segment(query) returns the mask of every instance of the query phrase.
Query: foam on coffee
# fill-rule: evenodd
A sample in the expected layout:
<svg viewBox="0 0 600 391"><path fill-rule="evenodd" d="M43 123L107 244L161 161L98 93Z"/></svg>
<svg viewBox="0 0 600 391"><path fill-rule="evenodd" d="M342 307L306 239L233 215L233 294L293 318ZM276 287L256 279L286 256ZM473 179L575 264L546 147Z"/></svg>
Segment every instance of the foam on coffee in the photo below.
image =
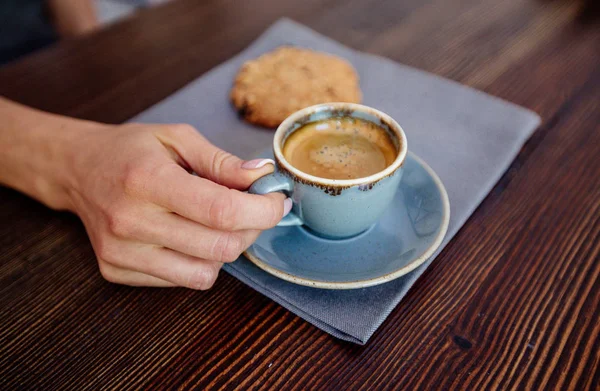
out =
<svg viewBox="0 0 600 391"><path fill-rule="evenodd" d="M335 117L304 125L289 136L283 145L283 154L286 160L297 169L313 176L330 179L353 179L367 177L383 170L394 162L399 151L387 131L374 123L360 119L348 117Z"/></svg>

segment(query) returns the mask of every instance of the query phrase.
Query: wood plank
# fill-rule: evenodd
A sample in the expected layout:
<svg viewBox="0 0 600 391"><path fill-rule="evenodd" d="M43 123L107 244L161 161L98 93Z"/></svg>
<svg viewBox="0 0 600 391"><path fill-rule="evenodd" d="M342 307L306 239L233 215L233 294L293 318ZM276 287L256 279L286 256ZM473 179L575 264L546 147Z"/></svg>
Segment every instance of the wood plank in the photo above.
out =
<svg viewBox="0 0 600 391"><path fill-rule="evenodd" d="M338 341L224 273L210 292L122 287L103 282L97 271L94 254L80 222L74 216L53 212L11 190L0 190L0 389L56 389L60 388L127 389L177 387L192 389L458 389L598 389L600 385L600 196L598 152L600 133L600 29L593 15L582 18L579 2L439 0L397 2L390 0L313 0L302 2L209 0L203 2L180 0L142 13L85 39L66 42L0 70L0 93L43 109L108 122L120 122L151 105L242 49L279 16L287 15L349 45L445 76L533 109L542 115L544 122L493 191L365 347Z"/></svg>

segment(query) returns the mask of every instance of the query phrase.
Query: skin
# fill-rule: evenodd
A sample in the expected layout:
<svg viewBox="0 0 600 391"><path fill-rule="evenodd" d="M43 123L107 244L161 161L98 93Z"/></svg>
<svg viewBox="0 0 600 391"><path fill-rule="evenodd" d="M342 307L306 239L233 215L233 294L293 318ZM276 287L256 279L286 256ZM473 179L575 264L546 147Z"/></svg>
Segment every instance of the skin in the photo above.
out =
<svg viewBox="0 0 600 391"><path fill-rule="evenodd" d="M93 30L99 26L99 22L94 5L92 0L47 0L46 3L53 23L59 35L64 38L77 36Z"/></svg>
<svg viewBox="0 0 600 391"><path fill-rule="evenodd" d="M134 286L180 286L196 289L208 289L213 285L223 264L234 261L255 240L262 230L275 226L291 207L291 201L281 194L253 195L244 192L256 179L273 171L273 165L259 160L245 162L211 144L195 129L188 125L151 125L141 124L109 125L75 119L42 112L0 98L0 184L16 189L54 209L71 211L81 218L96 253L101 274L107 281Z"/></svg>

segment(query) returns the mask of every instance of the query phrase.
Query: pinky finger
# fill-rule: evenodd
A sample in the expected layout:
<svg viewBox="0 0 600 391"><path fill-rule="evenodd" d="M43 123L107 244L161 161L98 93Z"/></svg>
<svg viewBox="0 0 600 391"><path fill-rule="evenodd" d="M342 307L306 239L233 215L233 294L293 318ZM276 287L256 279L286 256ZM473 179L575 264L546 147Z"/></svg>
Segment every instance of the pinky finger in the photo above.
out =
<svg viewBox="0 0 600 391"><path fill-rule="evenodd" d="M138 287L142 286L147 287L176 287L177 285L170 282L150 275L118 267L103 261L99 261L100 271L104 279L112 283Z"/></svg>

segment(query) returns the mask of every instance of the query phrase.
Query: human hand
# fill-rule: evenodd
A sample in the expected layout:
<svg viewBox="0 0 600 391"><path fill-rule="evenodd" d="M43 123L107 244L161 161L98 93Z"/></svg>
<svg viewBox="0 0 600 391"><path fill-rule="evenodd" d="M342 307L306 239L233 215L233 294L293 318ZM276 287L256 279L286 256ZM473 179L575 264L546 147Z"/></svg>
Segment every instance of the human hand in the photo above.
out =
<svg viewBox="0 0 600 391"><path fill-rule="evenodd" d="M189 125L154 125L128 124L119 126L105 126L79 133L73 144L67 178L68 208L80 216L85 226L98 259L99 268L105 279L112 282L137 286L182 286L194 289L207 289L212 286L222 265L235 260L257 238L261 231L275 226L293 205L283 194L253 195L242 192L257 179L273 171L273 165L263 160L244 161L215 147Z"/></svg>

